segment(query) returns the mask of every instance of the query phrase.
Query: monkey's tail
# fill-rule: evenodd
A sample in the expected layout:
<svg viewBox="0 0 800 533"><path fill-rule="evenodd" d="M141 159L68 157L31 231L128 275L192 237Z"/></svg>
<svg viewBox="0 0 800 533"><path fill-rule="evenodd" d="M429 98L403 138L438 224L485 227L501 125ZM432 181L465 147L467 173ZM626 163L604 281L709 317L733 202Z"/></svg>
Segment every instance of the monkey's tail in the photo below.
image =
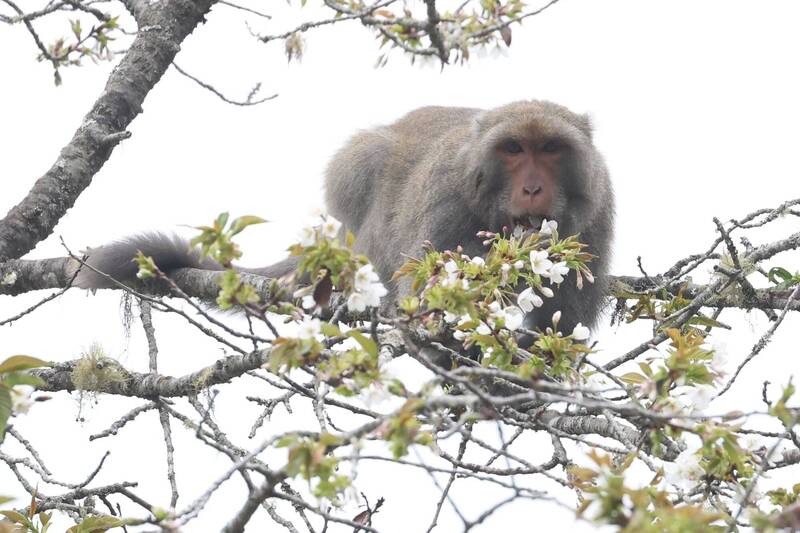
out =
<svg viewBox="0 0 800 533"><path fill-rule="evenodd" d="M79 287L89 289L112 288L116 287L115 281L128 284L134 281L139 268L133 260L139 250L146 256L152 257L159 269L167 274L179 268L194 268L218 271L224 268L212 259L201 257L198 249L192 247L188 241L175 235L152 232L133 236L96 248L87 250L86 263L96 270L85 267L81 268L74 284ZM290 257L270 266L258 268L240 268L241 271L272 278L279 278L295 270L298 263L298 258ZM80 266L76 263L73 268Z"/></svg>
<svg viewBox="0 0 800 533"><path fill-rule="evenodd" d="M201 258L198 250L191 247L188 241L175 235L152 232L128 237L97 248L91 248L86 251L86 263L98 272L86 267L82 267L74 283L78 287L90 289L109 288L117 287L114 282L129 283L135 281L139 266L133 260L139 250L146 256L152 257L159 269L168 274L175 269L184 268L197 268L211 270L222 270L221 266L213 260Z"/></svg>

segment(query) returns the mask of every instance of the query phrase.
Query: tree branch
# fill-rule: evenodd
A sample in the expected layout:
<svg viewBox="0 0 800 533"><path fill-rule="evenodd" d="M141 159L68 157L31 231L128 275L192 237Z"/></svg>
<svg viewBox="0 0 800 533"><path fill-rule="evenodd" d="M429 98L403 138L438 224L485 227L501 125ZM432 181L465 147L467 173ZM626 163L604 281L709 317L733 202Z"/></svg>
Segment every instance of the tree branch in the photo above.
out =
<svg viewBox="0 0 800 533"><path fill-rule="evenodd" d="M27 196L0 220L0 262L19 258L52 233L54 227L83 191L110 156L121 134L141 111L144 99L173 61L183 41L204 18L215 0L166 0L141 6L136 14L140 30L125 56L109 77L105 88L53 165L35 184Z"/></svg>

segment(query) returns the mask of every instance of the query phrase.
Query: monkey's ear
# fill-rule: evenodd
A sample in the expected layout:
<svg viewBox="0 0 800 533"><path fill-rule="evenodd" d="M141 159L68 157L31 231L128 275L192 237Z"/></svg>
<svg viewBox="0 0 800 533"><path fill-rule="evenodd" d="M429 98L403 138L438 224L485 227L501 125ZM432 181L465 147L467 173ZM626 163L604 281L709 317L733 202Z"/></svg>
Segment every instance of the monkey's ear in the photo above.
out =
<svg viewBox="0 0 800 533"><path fill-rule="evenodd" d="M474 138L479 138L482 130L483 130L486 120L487 111L484 110L478 113L473 117L471 125L471 133Z"/></svg>
<svg viewBox="0 0 800 533"><path fill-rule="evenodd" d="M588 114L577 115L577 127L587 136L590 141L592 140L593 132L593 125L590 118Z"/></svg>

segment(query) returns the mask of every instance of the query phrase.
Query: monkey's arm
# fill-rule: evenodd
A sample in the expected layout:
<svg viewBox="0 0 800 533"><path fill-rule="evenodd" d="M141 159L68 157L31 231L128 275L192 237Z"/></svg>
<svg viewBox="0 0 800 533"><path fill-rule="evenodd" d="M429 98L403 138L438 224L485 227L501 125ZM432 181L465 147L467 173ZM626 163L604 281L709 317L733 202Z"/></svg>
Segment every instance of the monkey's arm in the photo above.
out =
<svg viewBox="0 0 800 533"><path fill-rule="evenodd" d="M194 268L218 271L225 270L220 264L208 258L201 257L198 249L191 247L188 241L175 235L159 233L145 233L120 240L98 248L88 250L87 264L107 276L102 275L89 268L82 268L75 281L76 286L88 289L111 288L117 287L112 279L124 283L135 281L138 268L133 260L139 251L152 258L159 269L167 274L179 268ZM292 272L297 266L298 258L291 257L266 267L256 268L241 268L237 270L270 278L277 278Z"/></svg>

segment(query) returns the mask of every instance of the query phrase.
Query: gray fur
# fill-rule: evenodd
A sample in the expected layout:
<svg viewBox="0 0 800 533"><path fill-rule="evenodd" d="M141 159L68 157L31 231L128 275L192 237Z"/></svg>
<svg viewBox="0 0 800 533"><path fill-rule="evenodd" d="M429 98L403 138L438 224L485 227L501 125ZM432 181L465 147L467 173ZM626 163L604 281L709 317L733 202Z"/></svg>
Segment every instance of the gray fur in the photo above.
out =
<svg viewBox="0 0 800 533"><path fill-rule="evenodd" d="M593 145L589 117L573 113L563 106L544 101L520 101L490 110L464 108L428 107L413 111L393 124L357 133L335 156L327 169L326 198L329 211L356 235L356 249L370 258L385 283L408 256L420 256L424 241L430 241L438 250L453 249L460 244L469 255L483 254L485 249L476 234L480 229L497 231L510 223L509 205L510 189L504 167L495 155L495 147L510 136L532 140L557 137L570 147L559 178L561 187L556 196L551 217L558 220L561 235L580 233L582 241L590 245L589 251L599 257L591 266L596 279L594 284L585 283L582 292L575 289L573 276L563 283L555 298L527 318L528 326L548 327L553 311L561 309L563 314L561 329L568 331L579 321L588 326L595 323L603 302L613 226L613 191L603 159ZM408 284L392 288L392 295L408 292Z"/></svg>
<svg viewBox="0 0 800 533"><path fill-rule="evenodd" d="M154 232L136 235L96 248L87 250L87 264L106 275L102 275L88 268L82 268L75 281L76 286L89 289L110 288L116 287L114 281L129 283L136 279L138 268L133 259L140 250L145 255L153 258L159 269L166 273L182 268L196 268L208 270L223 270L222 266L210 259L200 257L199 250L190 246L189 242L175 235ZM297 258L288 258L278 263L262 268L240 268L241 271L260 275L271 278L277 278L296 270Z"/></svg>
<svg viewBox="0 0 800 533"><path fill-rule="evenodd" d="M561 235L581 234L581 239L598 258L591 266L597 282L585 285L581 292L575 288L573 275L562 285L556 297L527 317L528 326L547 327L555 309L563 312L561 329L568 331L578 322L593 326L603 303L613 227L614 203L613 192L603 158L593 146L591 126L587 116L574 114L563 106L544 101L523 101L488 110L465 108L427 107L414 110L393 124L356 133L331 161L326 174L326 201L329 212L356 235L355 249L369 257L384 282L390 287L390 299L409 291L407 281L391 287L390 277L409 256L420 256L425 242L430 241L438 250L454 249L460 244L468 255L481 255L486 251L476 233L480 230L498 231L510 224L510 185L504 166L495 154L496 145L511 136L532 141L556 137L570 147L564 158L551 216L558 221ZM137 250L152 257L165 273L182 266L218 270L222 267L190 250L187 242L164 234L144 234L90 251L89 264L121 281L133 280L137 268L131 261ZM297 258L289 258L269 267L242 270L276 278L295 270ZM87 289L113 286L106 279L83 269L76 284Z"/></svg>

